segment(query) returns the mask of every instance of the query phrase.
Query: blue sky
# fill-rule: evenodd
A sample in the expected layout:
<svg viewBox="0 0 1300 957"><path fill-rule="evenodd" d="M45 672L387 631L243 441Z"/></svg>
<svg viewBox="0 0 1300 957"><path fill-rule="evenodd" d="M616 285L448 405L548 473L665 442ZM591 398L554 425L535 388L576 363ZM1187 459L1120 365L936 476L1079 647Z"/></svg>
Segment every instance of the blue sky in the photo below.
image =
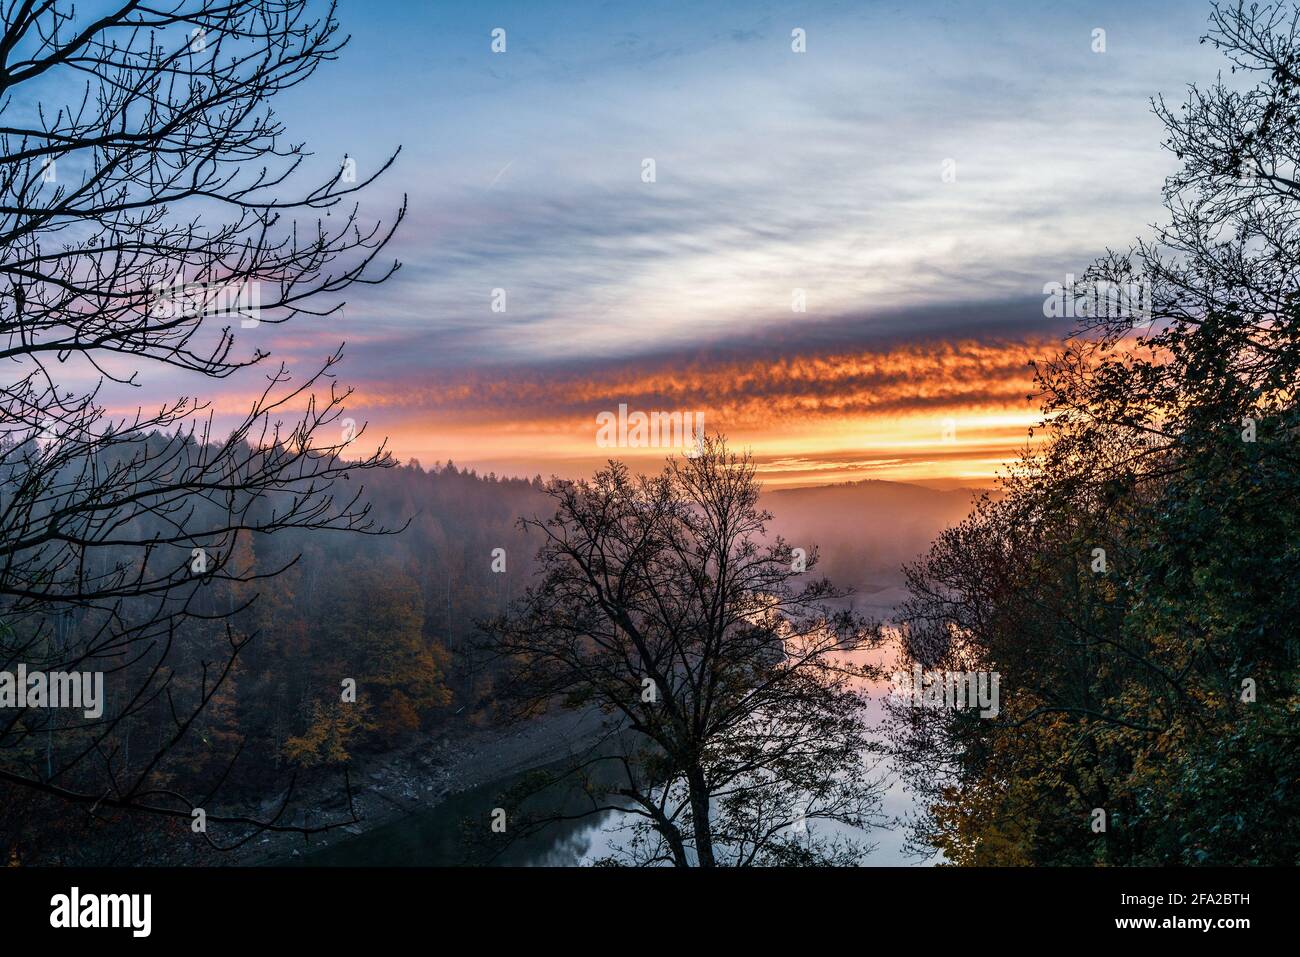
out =
<svg viewBox="0 0 1300 957"><path fill-rule="evenodd" d="M306 372L345 340L342 383L357 388L348 409L403 457L455 461L510 473L581 474L599 460L593 417L618 407L691 410L754 451L767 473L792 483L878 476L983 482L1019 448L1036 416L1028 360L1051 354L1068 327L1042 316L1043 286L1080 273L1108 248L1124 248L1161 218L1161 181L1175 168L1149 101L1159 93L1181 103L1188 84L1212 82L1224 62L1200 40L1210 8L1207 2L1037 4L924 1L905 3L452 3L342 0L338 13L352 40L340 58L273 103L290 137L315 152L298 189L331 176L347 153L364 179L400 144L398 163L362 195L363 218L389 220L405 194L410 212L391 249L405 266L384 286L353 288L340 316L240 332L238 342ZM261 384L261 370L226 381L214 407L234 416ZM194 385L165 374L151 379L147 399L190 392ZM961 439L940 445L941 424L956 420ZM492 311L493 290L506 290L506 311ZM805 31L806 53L791 49L794 29ZM505 30L505 53L491 50L496 28ZM655 161L655 182L642 180L645 160ZM1105 30L1105 52L1094 52L1096 29ZM796 290L803 290L806 311L791 309Z"/></svg>
<svg viewBox="0 0 1300 957"><path fill-rule="evenodd" d="M279 105L291 132L307 139L323 158L350 152L364 171L401 143L401 160L366 202L380 214L405 190L412 215L397 247L405 269L389 286L350 305L347 326L359 319L422 348L406 362L456 367L626 356L743 338L757 328L791 321L791 289L806 289L805 323L935 305L1038 297L1043 284L1082 268L1108 245L1125 245L1158 216L1159 184L1171 167L1146 100L1212 76L1219 63L1198 41L1209 5L1197 2L1138 4L825 3L686 4L682 3L381 3L341 5L344 27L354 38L341 59ZM492 288L507 289L507 313L488 310ZM506 29L506 53L491 53L491 30ZM807 53L792 53L790 32L806 30ZM653 157L658 181L642 183L641 162ZM1106 53L1091 51L1095 27L1106 29ZM942 163L955 161L956 182L943 182Z"/></svg>

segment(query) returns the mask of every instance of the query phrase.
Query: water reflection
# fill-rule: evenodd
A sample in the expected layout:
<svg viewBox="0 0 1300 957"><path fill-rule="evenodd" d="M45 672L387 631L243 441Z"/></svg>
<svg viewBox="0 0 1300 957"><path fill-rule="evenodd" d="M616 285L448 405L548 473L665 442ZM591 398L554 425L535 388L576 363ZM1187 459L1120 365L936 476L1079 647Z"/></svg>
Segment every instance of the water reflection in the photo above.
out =
<svg viewBox="0 0 1300 957"><path fill-rule="evenodd" d="M556 821L539 834L515 840L503 848L485 846L480 836L488 830L492 809L499 805L501 795L535 772L527 772L453 795L431 810L414 814L307 856L303 863L314 866L562 866L588 864L611 853L616 842L619 812L605 812L575 820ZM523 811L539 814L578 815L591 806L588 798L574 782L567 781L538 792L520 805ZM560 770L565 766L561 762L542 770Z"/></svg>
<svg viewBox="0 0 1300 957"><path fill-rule="evenodd" d="M451 796L433 809L414 814L305 857L303 863L316 866L582 866L616 854L630 834L623 828L634 816L616 810L576 819L557 821L538 834L516 840L503 849L485 847L480 837L488 830L492 808L499 806L502 794L534 772L526 772ZM939 856L923 861L907 854L903 827L874 830L867 835L835 822L819 821L815 826L819 834L852 837L875 846L860 862L868 866L910 866L934 864ZM523 810L540 815L577 815L590 808L590 799L571 778L535 794L521 805ZM893 822L912 815L914 807L910 794L883 761L878 768L883 789L881 810L884 818ZM605 770L592 772L596 784L613 785L617 774L614 761L597 765ZM871 688L871 720L878 721L883 686ZM882 665L887 657L879 648L870 653ZM542 769L561 771L563 762Z"/></svg>

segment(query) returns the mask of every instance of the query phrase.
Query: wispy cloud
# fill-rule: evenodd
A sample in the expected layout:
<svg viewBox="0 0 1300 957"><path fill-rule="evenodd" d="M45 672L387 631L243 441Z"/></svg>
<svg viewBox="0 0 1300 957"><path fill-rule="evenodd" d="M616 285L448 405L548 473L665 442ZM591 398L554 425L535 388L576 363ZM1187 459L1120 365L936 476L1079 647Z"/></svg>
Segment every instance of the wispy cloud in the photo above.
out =
<svg viewBox="0 0 1300 957"><path fill-rule="evenodd" d="M354 44L309 96L282 106L288 128L305 132L326 166L346 151L364 169L401 141L403 158L367 201L381 215L399 191L411 194L411 212L394 250L406 266L382 288L357 289L339 317L292 331L266 327L240 337L302 367L348 341L344 379L357 387L355 410L406 454L494 463L517 470L589 466L593 414L619 405L703 409L710 424L749 441L772 473L986 474L1018 445L1033 414L1026 362L1049 351L1062 330L1041 318L1041 286L1082 268L1108 246L1123 246L1157 216L1161 177L1171 167L1146 101L1218 67L1212 53L1197 46L1205 11L1197 4L1100 2L1083 11L1032 3L977 5L945 0L906 4L777 3L546 5L489 2L458 9L412 2L353 19ZM934 418L958 418L958 439L940 446ZM1100 26L1109 34L1106 54L1091 51L1091 33ZM490 31L507 30L507 53L490 53ZM790 50L793 27L807 31L807 53ZM233 406L247 387L233 382L221 405ZM505 291L505 311L493 311L494 289ZM655 160L654 182L641 177L646 158ZM807 311L792 310L799 289Z"/></svg>

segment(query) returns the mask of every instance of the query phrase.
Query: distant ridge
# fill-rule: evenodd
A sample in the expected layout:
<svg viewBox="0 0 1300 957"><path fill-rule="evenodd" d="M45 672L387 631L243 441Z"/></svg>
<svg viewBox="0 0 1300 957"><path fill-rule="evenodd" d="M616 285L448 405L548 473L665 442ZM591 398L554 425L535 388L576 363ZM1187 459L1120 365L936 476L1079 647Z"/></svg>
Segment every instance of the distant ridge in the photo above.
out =
<svg viewBox="0 0 1300 957"><path fill-rule="evenodd" d="M816 571L844 587L852 587L865 595L878 595L883 604L890 604L900 596L903 579L900 566L926 552L935 537L967 516L981 490L969 488L940 490L913 483L869 479L825 485L778 489L763 492L762 503L773 515L768 531L783 536L792 545L808 548L815 545L821 557Z"/></svg>
<svg viewBox="0 0 1300 957"><path fill-rule="evenodd" d="M814 492L820 490L868 487L909 489L920 488L930 492L949 493L961 493L971 498L989 489L985 487L968 485L957 479L944 479L905 481L874 479L862 479L839 482L792 486L775 487L764 493L771 495L800 492Z"/></svg>

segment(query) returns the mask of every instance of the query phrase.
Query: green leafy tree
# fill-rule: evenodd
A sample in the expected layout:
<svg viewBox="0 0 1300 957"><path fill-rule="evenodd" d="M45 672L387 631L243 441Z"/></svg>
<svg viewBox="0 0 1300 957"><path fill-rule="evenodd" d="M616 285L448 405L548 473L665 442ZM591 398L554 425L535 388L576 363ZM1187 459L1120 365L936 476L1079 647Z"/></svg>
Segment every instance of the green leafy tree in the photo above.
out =
<svg viewBox="0 0 1300 957"><path fill-rule="evenodd" d="M1222 50L1243 82L1193 89L1181 110L1155 103L1181 167L1164 185L1168 224L1125 254L1109 253L1090 270L1081 295L1122 307L1092 311L1063 352L1039 368L1047 438L965 522L942 535L927 558L909 569L910 600L903 610L906 655L929 665L1000 672L1004 709L996 722L966 714L894 709L892 743L930 807L916 836L957 863L1290 864L1300 862L1300 696L1300 595L1293 570L1300 555L1300 472L1295 443L1300 381L1300 184L1296 180L1300 107L1300 9L1293 4L1214 5L1207 40ZM1106 814L1105 831L1092 827L1097 811Z"/></svg>

